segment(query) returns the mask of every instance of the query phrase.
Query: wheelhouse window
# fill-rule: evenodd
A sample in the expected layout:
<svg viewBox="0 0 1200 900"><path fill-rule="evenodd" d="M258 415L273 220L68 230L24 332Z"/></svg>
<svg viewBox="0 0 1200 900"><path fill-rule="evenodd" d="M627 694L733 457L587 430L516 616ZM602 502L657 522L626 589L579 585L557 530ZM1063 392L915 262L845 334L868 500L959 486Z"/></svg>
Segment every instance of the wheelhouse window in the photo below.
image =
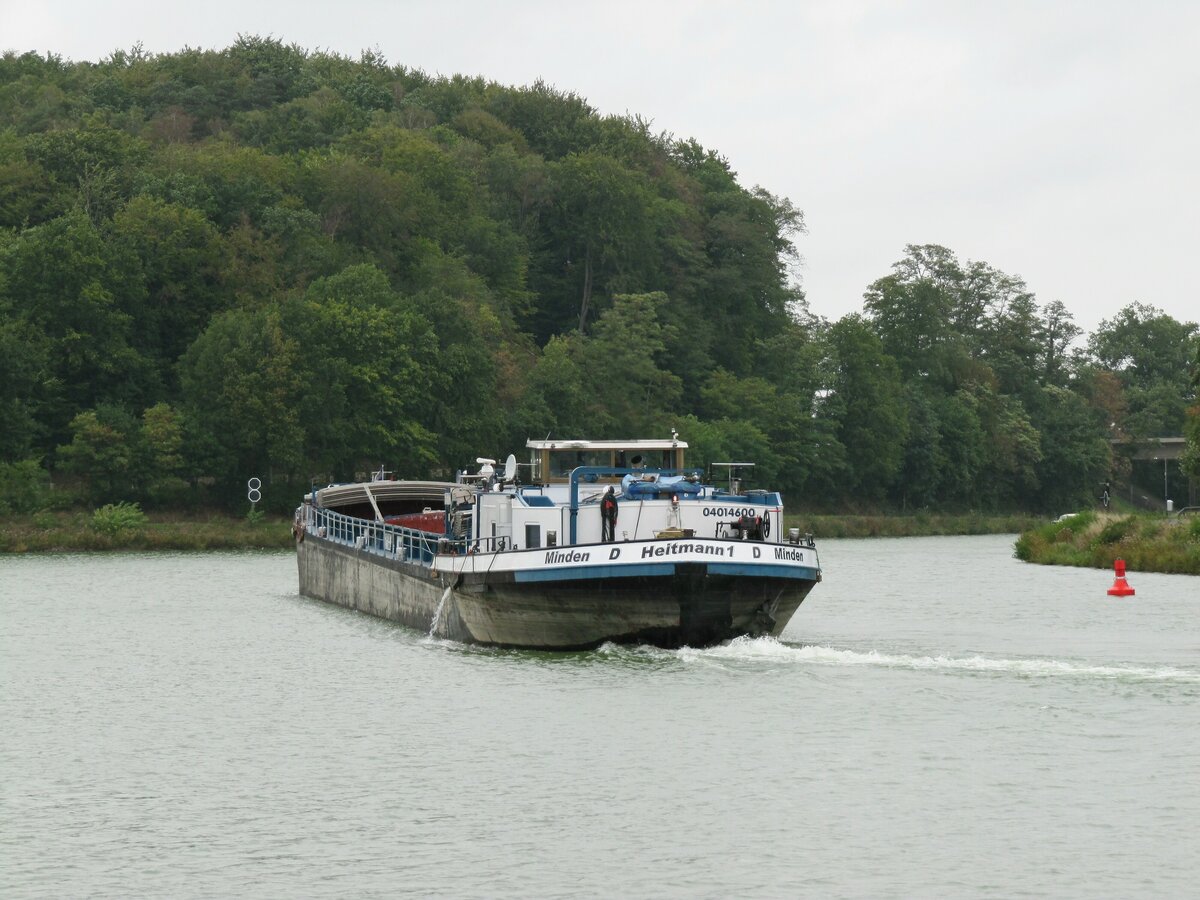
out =
<svg viewBox="0 0 1200 900"><path fill-rule="evenodd" d="M553 478L568 478L573 470L580 466L600 466L607 467L612 465L611 459L612 455L610 450L556 450L550 452L550 473Z"/></svg>
<svg viewBox="0 0 1200 900"><path fill-rule="evenodd" d="M625 468L669 469L675 468L672 456L673 451L669 449L646 449L636 448L616 452L617 461L615 466Z"/></svg>
<svg viewBox="0 0 1200 900"><path fill-rule="evenodd" d="M612 467L624 469L665 470L681 470L684 464L684 448L679 446L650 448L635 446L621 446L614 442L605 447L536 447L531 457L530 477L533 483L568 483L572 471L579 467ZM587 481L618 482L621 476L588 474Z"/></svg>

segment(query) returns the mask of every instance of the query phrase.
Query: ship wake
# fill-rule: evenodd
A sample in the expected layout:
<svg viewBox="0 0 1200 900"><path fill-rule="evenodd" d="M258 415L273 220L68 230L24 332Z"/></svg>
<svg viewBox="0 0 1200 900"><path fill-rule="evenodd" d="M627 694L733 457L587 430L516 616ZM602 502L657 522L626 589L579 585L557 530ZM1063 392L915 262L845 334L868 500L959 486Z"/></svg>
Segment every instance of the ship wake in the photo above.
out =
<svg viewBox="0 0 1200 900"><path fill-rule="evenodd" d="M615 655L630 654L673 657L687 664L735 667L769 665L787 665L843 667L871 667L936 672L955 672L1006 675L1027 678L1065 678L1100 679L1143 682L1200 683L1200 671L1175 667L1129 664L1103 664L1047 658L1014 658L979 655L927 655L841 648L816 644L792 644L769 638L739 638L720 646L701 649L689 648L667 651L649 647L625 648L605 644L601 652Z"/></svg>

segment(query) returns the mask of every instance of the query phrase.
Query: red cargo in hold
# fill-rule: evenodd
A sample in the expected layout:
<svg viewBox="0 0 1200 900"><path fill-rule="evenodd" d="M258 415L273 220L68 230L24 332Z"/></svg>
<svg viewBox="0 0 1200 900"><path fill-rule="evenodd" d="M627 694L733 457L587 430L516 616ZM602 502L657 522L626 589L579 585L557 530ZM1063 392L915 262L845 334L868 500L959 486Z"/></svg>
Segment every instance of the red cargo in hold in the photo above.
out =
<svg viewBox="0 0 1200 900"><path fill-rule="evenodd" d="M445 534L445 518L442 512L423 512L389 516L385 516L385 523L429 533Z"/></svg>

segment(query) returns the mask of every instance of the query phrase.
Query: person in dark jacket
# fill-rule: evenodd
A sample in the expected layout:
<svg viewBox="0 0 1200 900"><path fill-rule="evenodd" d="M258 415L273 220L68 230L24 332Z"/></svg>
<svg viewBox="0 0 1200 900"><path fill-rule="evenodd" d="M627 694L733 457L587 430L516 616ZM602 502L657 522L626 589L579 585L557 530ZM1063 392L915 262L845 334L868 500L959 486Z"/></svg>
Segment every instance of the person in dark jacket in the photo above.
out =
<svg viewBox="0 0 1200 900"><path fill-rule="evenodd" d="M613 486L609 485L601 501L600 508L602 520L602 542L614 542L615 525L618 514L618 506Z"/></svg>

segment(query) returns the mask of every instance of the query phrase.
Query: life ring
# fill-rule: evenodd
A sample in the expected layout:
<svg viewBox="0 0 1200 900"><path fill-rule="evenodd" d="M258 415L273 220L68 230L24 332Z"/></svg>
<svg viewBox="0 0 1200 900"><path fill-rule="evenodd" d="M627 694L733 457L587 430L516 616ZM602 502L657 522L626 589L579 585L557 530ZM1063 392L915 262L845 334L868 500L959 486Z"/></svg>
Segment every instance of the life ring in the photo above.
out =
<svg viewBox="0 0 1200 900"><path fill-rule="evenodd" d="M769 513L760 518L761 524L760 528L761 536L764 541L769 537L771 528Z"/></svg>

